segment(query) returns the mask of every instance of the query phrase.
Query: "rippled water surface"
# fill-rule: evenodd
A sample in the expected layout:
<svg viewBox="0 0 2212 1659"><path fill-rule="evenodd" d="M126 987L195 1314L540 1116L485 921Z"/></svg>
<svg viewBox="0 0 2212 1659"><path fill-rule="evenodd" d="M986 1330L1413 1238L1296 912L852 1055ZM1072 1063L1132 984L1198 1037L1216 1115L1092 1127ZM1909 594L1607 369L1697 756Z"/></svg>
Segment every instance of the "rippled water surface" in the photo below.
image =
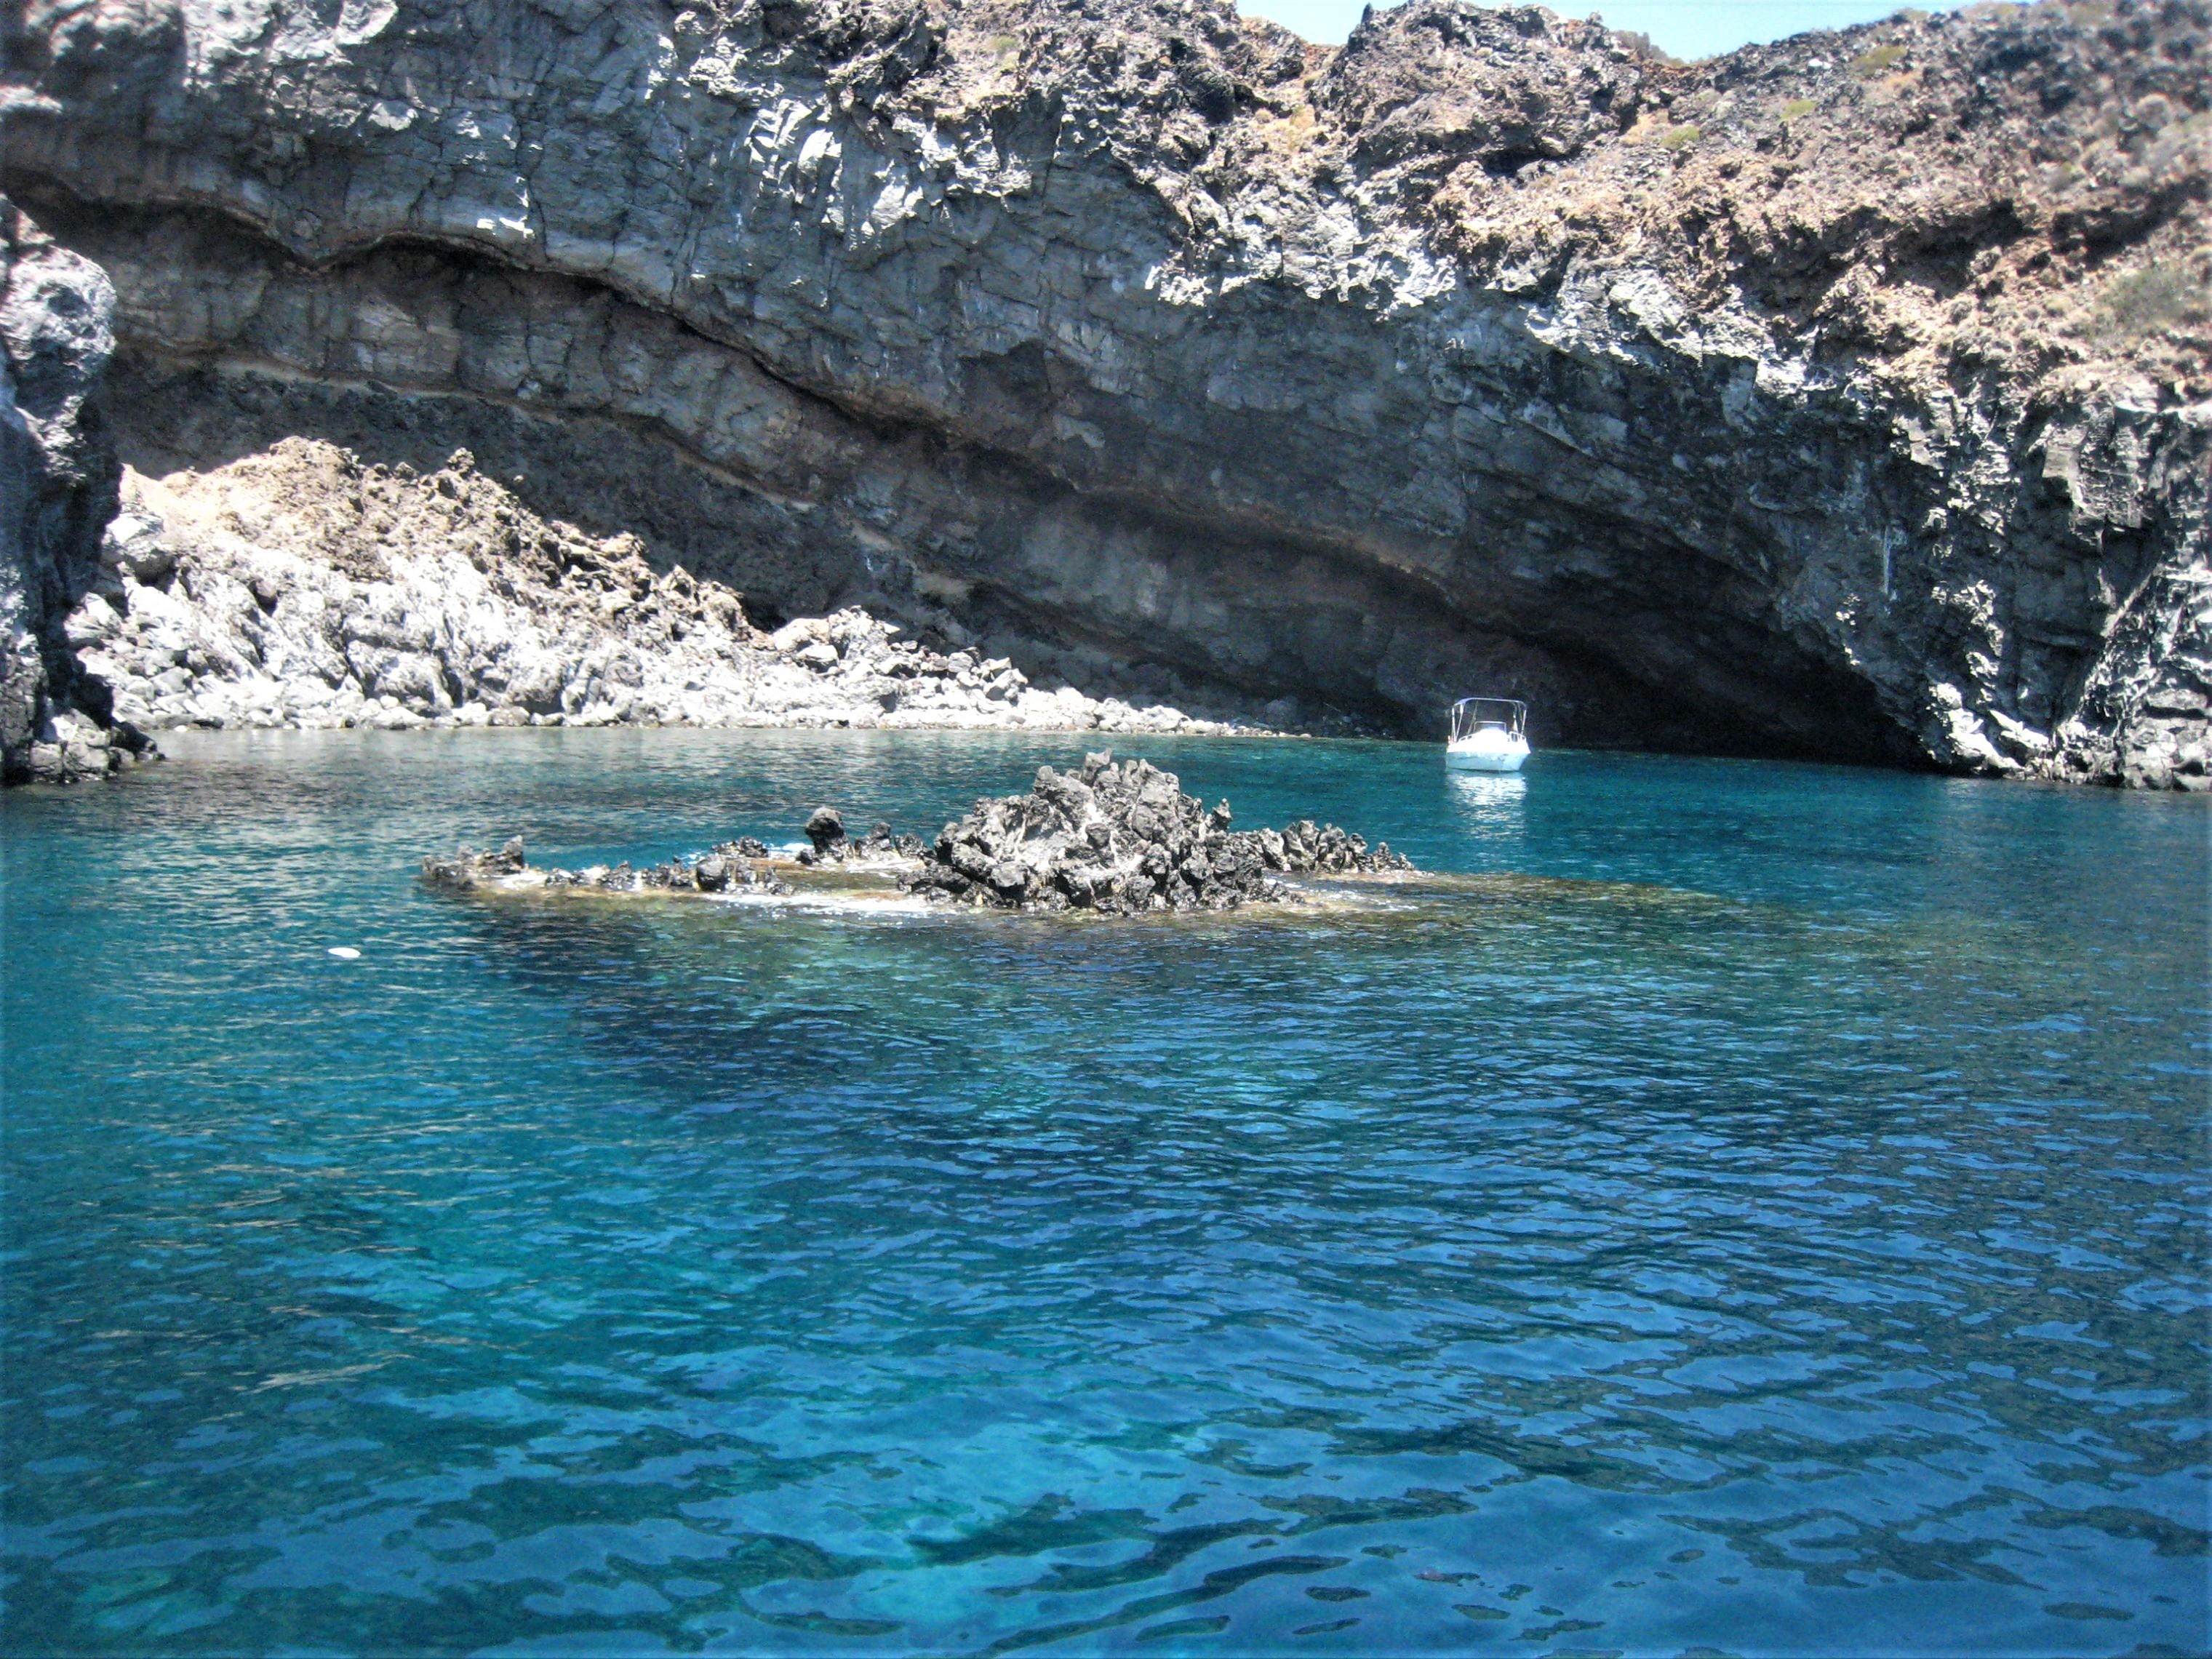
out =
<svg viewBox="0 0 2212 1659"><path fill-rule="evenodd" d="M1455 780L1414 745L1147 740L1140 750L1249 823L1330 817L1459 875L1358 915L1110 923L447 897L417 886L420 854L522 830L537 860L654 859L747 832L783 841L817 801L921 830L1082 750L1074 738L662 732L206 736L118 785L4 797L5 1646L9 1652L787 1652L2194 1654L2207 1646L2204 1166L2207 803L1802 767L1543 754L1522 781Z"/></svg>

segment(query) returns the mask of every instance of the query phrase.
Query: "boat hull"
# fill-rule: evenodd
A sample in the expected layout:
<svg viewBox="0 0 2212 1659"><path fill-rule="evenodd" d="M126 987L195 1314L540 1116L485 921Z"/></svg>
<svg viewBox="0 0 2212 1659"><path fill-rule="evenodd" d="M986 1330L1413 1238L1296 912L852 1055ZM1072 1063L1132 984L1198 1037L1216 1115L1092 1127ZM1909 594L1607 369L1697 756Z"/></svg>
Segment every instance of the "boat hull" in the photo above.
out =
<svg viewBox="0 0 2212 1659"><path fill-rule="evenodd" d="M1529 752L1525 741L1515 740L1504 743L1481 744L1471 741L1448 745L1446 759L1449 769L1497 774L1518 772Z"/></svg>

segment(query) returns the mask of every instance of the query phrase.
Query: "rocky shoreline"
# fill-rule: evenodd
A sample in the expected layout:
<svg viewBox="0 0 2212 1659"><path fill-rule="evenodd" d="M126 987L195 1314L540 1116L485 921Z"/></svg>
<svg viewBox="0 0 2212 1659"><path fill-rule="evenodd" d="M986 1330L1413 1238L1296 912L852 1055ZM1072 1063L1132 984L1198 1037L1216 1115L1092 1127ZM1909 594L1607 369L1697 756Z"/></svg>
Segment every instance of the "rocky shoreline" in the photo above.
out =
<svg viewBox="0 0 2212 1659"><path fill-rule="evenodd" d="M572 870L530 866L519 836L489 854L464 847L456 855L425 857L422 874L430 885L459 892L587 892L592 894L787 897L798 891L790 878L831 873L872 878L878 893L908 895L930 903L1043 914L1087 911L1106 915L1236 910L1250 904L1298 904L1302 896L1282 878L1390 877L1416 872L1409 859L1334 825L1301 820L1279 830L1232 830L1229 802L1211 808L1182 790L1178 777L1139 759L1117 763L1110 752L1086 755L1079 770L1041 767L1029 793L983 799L928 843L880 823L856 842L836 807L817 807L805 823L809 845L785 860L757 839L736 839L694 859L675 859L640 870L628 864Z"/></svg>
<svg viewBox="0 0 2212 1659"><path fill-rule="evenodd" d="M290 439L216 471L152 479L125 470L121 512L104 533L99 579L68 615L64 632L87 674L110 689L113 718L132 728L691 726L1221 733L1272 730L1259 718L1205 719L1176 708L1037 686L1007 659L898 637L903 630L854 607L763 630L750 624L741 593L679 567L656 572L635 536L599 538L533 514L460 450L430 473L374 465L326 442Z"/></svg>

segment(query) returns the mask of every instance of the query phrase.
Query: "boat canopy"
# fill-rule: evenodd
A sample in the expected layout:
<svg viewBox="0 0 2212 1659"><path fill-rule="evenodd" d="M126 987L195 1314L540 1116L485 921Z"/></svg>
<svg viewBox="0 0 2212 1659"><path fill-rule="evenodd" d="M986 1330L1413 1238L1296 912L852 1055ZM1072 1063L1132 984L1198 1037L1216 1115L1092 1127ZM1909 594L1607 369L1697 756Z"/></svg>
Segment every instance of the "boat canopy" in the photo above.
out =
<svg viewBox="0 0 2212 1659"><path fill-rule="evenodd" d="M1503 731L1516 738L1525 737L1526 702L1518 700L1477 697L1460 700L1451 709L1450 741L1456 743L1483 729Z"/></svg>

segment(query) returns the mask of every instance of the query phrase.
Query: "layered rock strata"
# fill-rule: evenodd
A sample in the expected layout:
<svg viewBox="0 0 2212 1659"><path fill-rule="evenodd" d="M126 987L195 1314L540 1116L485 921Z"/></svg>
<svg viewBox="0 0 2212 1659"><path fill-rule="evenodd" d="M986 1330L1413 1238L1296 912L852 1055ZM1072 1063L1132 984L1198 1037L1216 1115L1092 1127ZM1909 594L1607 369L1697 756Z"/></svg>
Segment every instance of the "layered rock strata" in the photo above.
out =
<svg viewBox="0 0 2212 1659"><path fill-rule="evenodd" d="M1311 47L1212 0L757 0L699 7L388 0L342 8L37 5L10 39L4 179L65 245L107 268L119 295L118 441L151 477L312 436L418 472L465 446L544 518L640 540L646 565L741 589L769 620L852 605L1090 686L1144 673L1423 728L1455 694L1529 696L1541 740L1639 742L2146 784L2203 782L2212 618L2204 536L2212 441L2205 246L2212 96L2203 0L1972 8L1674 65L1593 23L1430 0L1376 13L1340 52Z"/></svg>
<svg viewBox="0 0 2212 1659"><path fill-rule="evenodd" d="M292 438L205 474L184 471L154 479L125 470L121 511L106 529L97 576L63 624L86 678L108 689L116 716L139 727L693 725L1217 732L1243 727L1033 684L1007 659L931 649L855 608L762 631L750 624L739 593L677 565L656 571L635 535L599 538L533 514L460 450L430 473L375 465L321 441Z"/></svg>

